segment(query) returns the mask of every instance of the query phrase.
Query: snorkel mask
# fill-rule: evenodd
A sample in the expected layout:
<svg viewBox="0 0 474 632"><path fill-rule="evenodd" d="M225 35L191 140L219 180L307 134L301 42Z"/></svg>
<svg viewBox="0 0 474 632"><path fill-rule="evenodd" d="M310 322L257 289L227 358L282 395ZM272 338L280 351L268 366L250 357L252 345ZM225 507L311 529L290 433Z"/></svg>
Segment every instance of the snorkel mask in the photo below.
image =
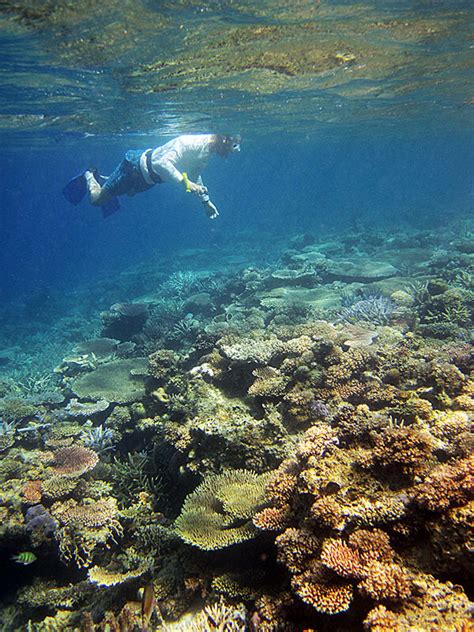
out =
<svg viewBox="0 0 474 632"><path fill-rule="evenodd" d="M228 137L231 144L231 151L234 152L240 152L241 148L241 138L240 135L239 135Z"/></svg>
<svg viewBox="0 0 474 632"><path fill-rule="evenodd" d="M227 135L218 137L220 140L220 146L222 154L226 155L237 152L240 152L240 147L241 139L240 135L233 136Z"/></svg>

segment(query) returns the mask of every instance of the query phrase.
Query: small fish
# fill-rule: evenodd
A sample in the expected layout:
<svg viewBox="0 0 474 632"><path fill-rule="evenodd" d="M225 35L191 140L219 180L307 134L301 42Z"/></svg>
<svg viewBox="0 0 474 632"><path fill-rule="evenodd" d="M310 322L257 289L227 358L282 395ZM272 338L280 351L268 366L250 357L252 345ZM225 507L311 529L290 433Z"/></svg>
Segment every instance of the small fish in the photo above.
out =
<svg viewBox="0 0 474 632"><path fill-rule="evenodd" d="M12 558L11 559L16 562L23 565L29 565L33 563L37 560L37 556L34 553L30 552L22 552L12 556Z"/></svg>

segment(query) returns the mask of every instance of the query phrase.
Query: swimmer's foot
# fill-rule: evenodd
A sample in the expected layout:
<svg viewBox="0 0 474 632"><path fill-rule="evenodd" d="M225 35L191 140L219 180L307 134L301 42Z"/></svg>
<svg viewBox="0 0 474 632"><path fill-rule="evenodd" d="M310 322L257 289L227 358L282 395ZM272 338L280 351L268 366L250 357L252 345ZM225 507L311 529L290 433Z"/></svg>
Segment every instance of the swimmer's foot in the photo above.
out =
<svg viewBox="0 0 474 632"><path fill-rule="evenodd" d="M93 169L85 171L84 176L86 181L91 203L94 204L97 202L101 193L101 186L96 179L97 175L97 170Z"/></svg>

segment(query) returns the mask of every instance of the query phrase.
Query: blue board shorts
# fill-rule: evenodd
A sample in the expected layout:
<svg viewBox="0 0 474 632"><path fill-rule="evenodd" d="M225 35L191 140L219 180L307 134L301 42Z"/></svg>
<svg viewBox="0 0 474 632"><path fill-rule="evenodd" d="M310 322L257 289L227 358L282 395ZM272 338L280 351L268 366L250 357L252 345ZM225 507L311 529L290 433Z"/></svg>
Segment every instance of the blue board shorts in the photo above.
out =
<svg viewBox="0 0 474 632"><path fill-rule="evenodd" d="M145 150L130 150L126 152L125 157L122 161L107 179L101 187L112 197L126 195L132 196L137 193L145 191L152 188L155 184L149 184L144 178L140 166L140 159Z"/></svg>

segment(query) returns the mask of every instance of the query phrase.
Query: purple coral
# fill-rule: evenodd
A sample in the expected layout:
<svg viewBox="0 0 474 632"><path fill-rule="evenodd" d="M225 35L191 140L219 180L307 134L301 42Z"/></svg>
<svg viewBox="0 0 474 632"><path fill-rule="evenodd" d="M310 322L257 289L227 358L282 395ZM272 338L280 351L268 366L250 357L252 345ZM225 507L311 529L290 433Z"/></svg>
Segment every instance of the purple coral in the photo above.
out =
<svg viewBox="0 0 474 632"><path fill-rule="evenodd" d="M360 300L347 307L343 307L339 314L338 322L344 322L354 324L360 322L364 322L377 325L383 325L388 324L393 315L396 306L390 299L384 296L370 296Z"/></svg>
<svg viewBox="0 0 474 632"><path fill-rule="evenodd" d="M26 529L31 532L42 532L43 535L48 536L53 534L57 527L57 523L43 505L39 504L29 508L26 512L25 517Z"/></svg>
<svg viewBox="0 0 474 632"><path fill-rule="evenodd" d="M321 400L316 400L316 399L311 402L310 407L311 412L314 417L324 420L327 420L331 415L330 411L326 404Z"/></svg>

